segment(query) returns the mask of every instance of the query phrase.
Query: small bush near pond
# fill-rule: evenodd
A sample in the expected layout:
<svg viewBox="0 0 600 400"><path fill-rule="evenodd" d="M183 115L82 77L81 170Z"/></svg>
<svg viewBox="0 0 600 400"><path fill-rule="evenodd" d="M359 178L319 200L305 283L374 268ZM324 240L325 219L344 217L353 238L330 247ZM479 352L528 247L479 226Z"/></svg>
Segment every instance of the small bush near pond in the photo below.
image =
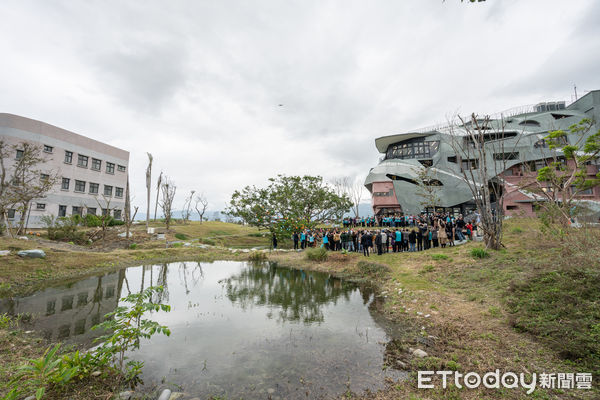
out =
<svg viewBox="0 0 600 400"><path fill-rule="evenodd" d="M359 270L362 274L375 275L384 274L389 272L390 268L386 265L381 264L372 262L360 261L356 264Z"/></svg>
<svg viewBox="0 0 600 400"><path fill-rule="evenodd" d="M133 249L131 250L137 249L138 245L135 243L133 243L129 245L129 249Z"/></svg>
<svg viewBox="0 0 600 400"><path fill-rule="evenodd" d="M258 262L265 261L268 259L267 255L265 252L255 251L251 253L250 253L249 257L248 257L250 261Z"/></svg>
<svg viewBox="0 0 600 400"><path fill-rule="evenodd" d="M432 259L437 261L442 260L447 260L449 257L447 255L443 254L432 254L431 257Z"/></svg>
<svg viewBox="0 0 600 400"><path fill-rule="evenodd" d="M175 238L176 238L180 240L187 240L188 238L188 236L182 233L177 233L175 234Z"/></svg>
<svg viewBox="0 0 600 400"><path fill-rule="evenodd" d="M204 239L200 239L200 242L207 245L214 246L216 245L216 242L214 240L205 238Z"/></svg>
<svg viewBox="0 0 600 400"><path fill-rule="evenodd" d="M478 248L473 248L470 253L472 257L476 258L480 258L480 259L484 258L489 257L489 253L483 248Z"/></svg>
<svg viewBox="0 0 600 400"><path fill-rule="evenodd" d="M307 259L313 261L323 261L327 260L328 256L327 250L324 248L310 248L312 249L307 249L305 254Z"/></svg>
<svg viewBox="0 0 600 400"><path fill-rule="evenodd" d="M177 248L183 247L183 243L179 242L175 242L177 243L172 243L172 246L170 247Z"/></svg>

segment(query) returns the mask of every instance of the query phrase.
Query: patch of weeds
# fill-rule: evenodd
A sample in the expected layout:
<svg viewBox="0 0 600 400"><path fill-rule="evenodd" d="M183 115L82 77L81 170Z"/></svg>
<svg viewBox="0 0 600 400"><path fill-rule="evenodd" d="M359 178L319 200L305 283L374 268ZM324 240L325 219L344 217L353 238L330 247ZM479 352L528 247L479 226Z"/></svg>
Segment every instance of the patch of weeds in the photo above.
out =
<svg viewBox="0 0 600 400"><path fill-rule="evenodd" d="M374 275L385 274L391 271L387 265L371 262L364 261L360 261L356 264L359 270L363 275Z"/></svg>
<svg viewBox="0 0 600 400"><path fill-rule="evenodd" d="M421 274L433 272L435 269L433 265L426 265L418 272Z"/></svg>
<svg viewBox="0 0 600 400"><path fill-rule="evenodd" d="M493 317L497 318L501 316L502 314L500 308L495 306L490 306L488 309L488 314Z"/></svg>
<svg viewBox="0 0 600 400"><path fill-rule="evenodd" d="M447 255L443 254L433 254L432 253L431 258L436 261L444 260L448 260L450 258Z"/></svg>
<svg viewBox="0 0 600 400"><path fill-rule="evenodd" d="M175 234L175 238L176 238L180 240L187 240L189 237L186 235L182 233L177 233Z"/></svg>
<svg viewBox="0 0 600 400"><path fill-rule="evenodd" d="M519 234L523 232L523 229L520 227L515 227L511 229L511 233L515 234Z"/></svg>
<svg viewBox="0 0 600 400"><path fill-rule="evenodd" d="M259 262L266 261L268 258L266 253L265 252L255 251L251 253L250 252L248 259L253 262Z"/></svg>
<svg viewBox="0 0 600 400"><path fill-rule="evenodd" d="M137 249L138 245L139 244L133 243L129 245L129 249L133 250Z"/></svg>
<svg viewBox="0 0 600 400"><path fill-rule="evenodd" d="M179 248L183 247L183 243L179 242L175 243L173 243L171 247L175 248Z"/></svg>
<svg viewBox="0 0 600 400"><path fill-rule="evenodd" d="M323 261L327 260L328 256L328 251L324 248L312 248L305 251L305 258L311 261Z"/></svg>
<svg viewBox="0 0 600 400"><path fill-rule="evenodd" d="M446 362L446 368L449 370L455 371L459 371L461 369L461 365L455 361L451 360Z"/></svg>
<svg viewBox="0 0 600 400"><path fill-rule="evenodd" d="M472 257L481 259L489 257L489 253L483 248L478 247L471 249L470 254Z"/></svg>
<svg viewBox="0 0 600 400"><path fill-rule="evenodd" d="M202 238L204 239L200 239L200 242L207 245L213 246L217 245L216 244L215 240L206 238Z"/></svg>

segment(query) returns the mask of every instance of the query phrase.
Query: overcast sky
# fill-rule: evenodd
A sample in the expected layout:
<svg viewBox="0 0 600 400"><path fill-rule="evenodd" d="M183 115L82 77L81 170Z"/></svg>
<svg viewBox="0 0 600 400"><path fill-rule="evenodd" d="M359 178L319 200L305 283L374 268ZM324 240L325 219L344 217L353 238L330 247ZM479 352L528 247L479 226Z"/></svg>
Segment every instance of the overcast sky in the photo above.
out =
<svg viewBox="0 0 600 400"><path fill-rule="evenodd" d="M318 174L328 178L345 175L363 178L380 157L374 146L374 138L443 122L455 112L493 113L517 106L552 100L572 100L574 83L581 95L600 86L600 0L491 0L474 4L457 0L317 1L225 1L101 1L3 0L0 4L0 111L37 119L128 150L135 203L144 206L146 151L154 154L154 178L163 170L178 186L177 208L183 201L183 195L193 189L206 194L212 210L222 210L234 190L249 184L263 185L275 174Z"/></svg>

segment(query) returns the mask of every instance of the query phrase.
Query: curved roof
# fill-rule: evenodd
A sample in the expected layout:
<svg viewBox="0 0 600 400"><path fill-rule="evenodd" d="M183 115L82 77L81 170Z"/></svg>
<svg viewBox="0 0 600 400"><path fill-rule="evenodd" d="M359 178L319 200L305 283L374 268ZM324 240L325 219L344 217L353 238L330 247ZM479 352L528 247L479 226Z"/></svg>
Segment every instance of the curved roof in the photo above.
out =
<svg viewBox="0 0 600 400"><path fill-rule="evenodd" d="M385 136L375 139L375 143L377 150L381 153L386 153L388 146L394 143L414 138L419 137L423 137L430 136L436 132L431 132L429 133L404 133Z"/></svg>

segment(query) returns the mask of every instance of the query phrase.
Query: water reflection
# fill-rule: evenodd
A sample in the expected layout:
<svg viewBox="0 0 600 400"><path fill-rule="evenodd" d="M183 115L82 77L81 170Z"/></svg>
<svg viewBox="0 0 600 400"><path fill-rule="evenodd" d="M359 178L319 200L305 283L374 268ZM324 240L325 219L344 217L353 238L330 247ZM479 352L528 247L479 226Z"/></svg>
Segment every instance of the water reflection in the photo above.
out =
<svg viewBox="0 0 600 400"><path fill-rule="evenodd" d="M78 343L89 345L100 333L96 331L90 331L91 327L101 322L106 314L113 311L117 307L125 275L125 270L115 272L43 289L30 296L0 299L0 313L6 313L13 315L29 313L34 317L25 326L25 328L39 331L47 340L58 340L70 343Z"/></svg>
<svg viewBox="0 0 600 400"><path fill-rule="evenodd" d="M145 363L143 375L147 390L164 382L178 386L191 397L209 398L214 395L229 398L315 398L335 396L349 390L358 391L382 388L385 377L399 378L398 371L382 370L387 334L380 326L374 311L377 299L368 287L358 287L326 274L288 269L268 264L253 265L245 263L224 261L209 264L192 262L140 266L43 290L31 296L0 301L0 312L9 311L13 313L33 312L39 316L33 323L33 329L49 332L50 339L63 339L88 344L95 333L88 328L117 306L117 299L155 285L161 285L166 289L153 299L171 306L171 313L157 313L150 317L171 328L171 337L157 336L142 342L140 350L131 356Z"/></svg>
<svg viewBox="0 0 600 400"><path fill-rule="evenodd" d="M307 324L324 321L322 308L324 304L331 303L335 305L340 297L348 302L350 294L357 288L340 280L325 274L306 273L302 270L292 270L278 267L274 264L255 264L222 281L225 286L228 299L237 304L243 309L255 306L266 306L271 311L266 315L270 318L276 318L279 322L288 321L300 321ZM367 297L371 295L369 291L365 289Z"/></svg>

